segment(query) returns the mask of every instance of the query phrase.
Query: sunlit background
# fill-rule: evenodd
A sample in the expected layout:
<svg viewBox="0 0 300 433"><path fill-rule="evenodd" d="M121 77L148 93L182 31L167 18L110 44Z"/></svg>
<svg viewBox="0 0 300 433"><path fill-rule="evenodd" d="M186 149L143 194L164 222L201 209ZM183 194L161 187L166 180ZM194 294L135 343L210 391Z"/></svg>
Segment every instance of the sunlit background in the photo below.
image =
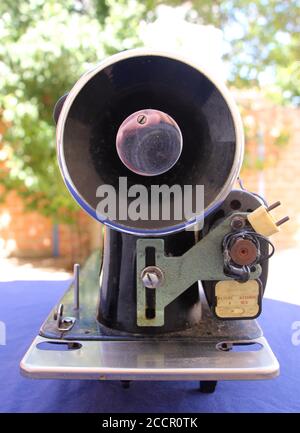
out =
<svg viewBox="0 0 300 433"><path fill-rule="evenodd" d="M2 0L0 4L0 162L1 188L0 217L0 280L68 279L73 262L83 262L93 250L101 245L100 227L81 211L65 189L57 167L55 145L55 131L52 119L53 106L59 97L69 90L82 73L107 56L119 51L141 46L168 51L180 52L228 83L240 108L244 123L246 139L246 152L241 175L245 188L265 196L270 203L281 199L282 206L275 211L278 218L288 214L291 219L273 239L277 252L272 261L266 296L294 303L300 303L296 271L300 255L300 56L300 0L217 1L197 0L193 1L83 0L46 1L38 0Z"/></svg>

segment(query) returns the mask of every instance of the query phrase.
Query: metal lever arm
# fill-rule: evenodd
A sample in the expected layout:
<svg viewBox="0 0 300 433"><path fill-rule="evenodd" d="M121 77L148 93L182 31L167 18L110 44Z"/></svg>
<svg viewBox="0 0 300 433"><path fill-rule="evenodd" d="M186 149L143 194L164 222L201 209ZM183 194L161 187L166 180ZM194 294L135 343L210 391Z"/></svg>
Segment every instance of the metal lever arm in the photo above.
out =
<svg viewBox="0 0 300 433"><path fill-rule="evenodd" d="M183 255L179 257L169 257L165 256L163 239L138 239L137 244L137 322L138 326L164 326L164 308L194 283L199 280L232 280L233 278L224 274L224 260L222 252L222 243L224 236L231 231L231 219L237 215L246 218L248 213L234 213L223 221L213 229L202 239ZM141 276L146 264L146 247L155 247L155 265L162 270L164 277L163 285L156 289L156 310L154 318L145 318L146 304L145 288ZM257 279L261 273L261 269L260 265L256 265L254 270L250 273L250 279Z"/></svg>

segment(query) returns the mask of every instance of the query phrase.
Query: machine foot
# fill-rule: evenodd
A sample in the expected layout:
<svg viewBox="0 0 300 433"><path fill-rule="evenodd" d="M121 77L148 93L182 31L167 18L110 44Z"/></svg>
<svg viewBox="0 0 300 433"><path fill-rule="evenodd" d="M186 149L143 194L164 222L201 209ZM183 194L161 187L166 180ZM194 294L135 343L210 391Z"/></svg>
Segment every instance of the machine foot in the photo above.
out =
<svg viewBox="0 0 300 433"><path fill-rule="evenodd" d="M214 393L217 385L217 381L200 381L199 391L202 393Z"/></svg>
<svg viewBox="0 0 300 433"><path fill-rule="evenodd" d="M130 385L131 381L127 380L121 380L121 384L124 389L126 389L130 388Z"/></svg>

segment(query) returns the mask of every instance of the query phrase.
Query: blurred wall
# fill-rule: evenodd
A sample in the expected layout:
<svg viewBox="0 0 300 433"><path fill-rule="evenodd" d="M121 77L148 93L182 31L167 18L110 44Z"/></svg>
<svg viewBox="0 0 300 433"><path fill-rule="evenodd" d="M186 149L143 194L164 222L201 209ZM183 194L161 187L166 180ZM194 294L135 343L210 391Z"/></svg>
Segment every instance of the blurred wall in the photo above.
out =
<svg viewBox="0 0 300 433"><path fill-rule="evenodd" d="M24 211L22 201L14 191L8 194L4 203L0 205L0 257L14 256L28 258L38 257L42 258L47 257L51 257L56 254L63 259L64 264L68 267L72 266L74 262L83 262L92 250L100 246L101 242L101 225L94 221L87 215L83 211L79 211L75 224L71 225L60 224L55 227L50 219L43 216L35 212Z"/></svg>
<svg viewBox="0 0 300 433"><path fill-rule="evenodd" d="M247 190L263 194L269 204L281 200L282 206L271 212L278 220L288 214L290 221L283 225L281 231L271 238L277 249L292 248L300 248L300 121L300 108L289 106L281 106L275 105L256 91L237 92L236 97L242 108L242 117L245 128L250 137L246 145L247 151L244 165L241 172L241 177Z"/></svg>

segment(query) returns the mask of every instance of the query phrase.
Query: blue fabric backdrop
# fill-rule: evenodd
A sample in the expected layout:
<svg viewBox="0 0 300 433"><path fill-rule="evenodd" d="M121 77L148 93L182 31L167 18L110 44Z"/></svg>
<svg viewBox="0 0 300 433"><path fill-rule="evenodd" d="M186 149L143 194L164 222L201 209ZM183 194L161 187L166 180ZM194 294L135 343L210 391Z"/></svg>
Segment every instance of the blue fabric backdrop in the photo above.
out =
<svg viewBox="0 0 300 433"><path fill-rule="evenodd" d="M111 382L51 380L32 380L21 377L19 370L19 363L32 340L36 335L41 324L68 285L68 281L17 281L19 282L0 283L0 321L5 322L7 330L7 345L0 345L0 412L167 412L300 412L300 345L294 346L291 341L292 333L292 323L300 320L300 306L269 300L264 300L264 307L260 322L269 341L281 365L281 375L276 379L265 381L248 381L220 382L214 394L202 394L197 391L198 382L134 382L129 390L122 389L119 382Z"/></svg>

